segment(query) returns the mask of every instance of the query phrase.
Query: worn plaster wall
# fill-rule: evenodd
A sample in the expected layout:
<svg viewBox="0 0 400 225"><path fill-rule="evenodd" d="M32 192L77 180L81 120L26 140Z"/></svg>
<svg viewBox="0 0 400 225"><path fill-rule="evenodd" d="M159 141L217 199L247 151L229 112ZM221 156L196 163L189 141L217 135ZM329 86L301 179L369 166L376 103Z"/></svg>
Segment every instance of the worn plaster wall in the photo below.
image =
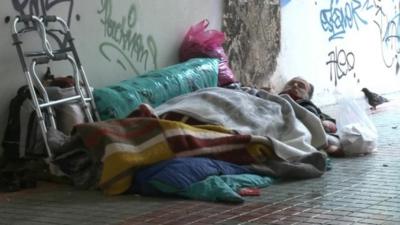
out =
<svg viewBox="0 0 400 225"><path fill-rule="evenodd" d="M279 1L275 0L224 0L223 30L228 38L225 44L225 49L230 61L230 65L238 80L243 84L260 87L265 86L269 87L271 78L277 66L277 59L280 49L280 6Z"/></svg>

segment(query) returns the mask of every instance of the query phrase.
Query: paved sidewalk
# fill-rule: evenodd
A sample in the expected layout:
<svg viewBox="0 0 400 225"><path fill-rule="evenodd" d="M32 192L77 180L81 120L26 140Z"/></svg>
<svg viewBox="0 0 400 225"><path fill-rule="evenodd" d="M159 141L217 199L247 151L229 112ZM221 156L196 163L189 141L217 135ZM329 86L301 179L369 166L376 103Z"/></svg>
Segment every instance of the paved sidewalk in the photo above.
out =
<svg viewBox="0 0 400 225"><path fill-rule="evenodd" d="M123 225L136 224L150 225L163 224L177 225L186 224L204 225L209 224L244 224L248 225L267 224L333 224L337 225L346 224L400 224L400 138L400 97L378 108L371 116L379 132L378 151L370 155L358 157L339 159L332 159L333 169L320 178L301 181L287 182L276 184L264 189L260 197L247 197L245 204L225 204L193 201L189 200L160 198L152 198L129 195L113 197L108 197L99 192L93 191L78 191L68 186L52 184L43 184L38 188L15 193L0 194L0 224L11 225L45 225L80 224L84 225L105 224Z"/></svg>

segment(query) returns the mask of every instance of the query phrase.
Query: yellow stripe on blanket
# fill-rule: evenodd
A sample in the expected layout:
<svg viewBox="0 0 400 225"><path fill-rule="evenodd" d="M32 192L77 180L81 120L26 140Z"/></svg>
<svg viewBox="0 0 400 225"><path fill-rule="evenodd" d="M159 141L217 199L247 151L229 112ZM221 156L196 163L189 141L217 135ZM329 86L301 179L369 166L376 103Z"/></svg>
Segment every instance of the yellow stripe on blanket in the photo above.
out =
<svg viewBox="0 0 400 225"><path fill-rule="evenodd" d="M251 154L253 158L257 160L257 162L261 163L271 159L276 160L280 159L276 154L273 147L272 143L269 138L266 137L253 135L250 143L247 148L249 153L250 154Z"/></svg>
<svg viewBox="0 0 400 225"><path fill-rule="evenodd" d="M191 131L195 132L199 134L204 133L210 133L215 134L219 133L224 134L233 134L233 132L232 131L227 129L222 126L218 125L189 125L182 122L175 121L165 120L160 119L159 122L160 122L160 126L164 129L164 131L180 129L185 130L185 132L190 131ZM230 136L228 135L227 135L225 136Z"/></svg>
<svg viewBox="0 0 400 225"><path fill-rule="evenodd" d="M103 171L100 182L100 187L103 188L105 193L112 195L123 193L131 186L134 169L144 166L150 165L160 161L172 158L175 154L169 149L168 145L163 138L161 141L138 152L136 146L122 145L117 143L106 145L106 151L111 151L115 152L104 159Z"/></svg>

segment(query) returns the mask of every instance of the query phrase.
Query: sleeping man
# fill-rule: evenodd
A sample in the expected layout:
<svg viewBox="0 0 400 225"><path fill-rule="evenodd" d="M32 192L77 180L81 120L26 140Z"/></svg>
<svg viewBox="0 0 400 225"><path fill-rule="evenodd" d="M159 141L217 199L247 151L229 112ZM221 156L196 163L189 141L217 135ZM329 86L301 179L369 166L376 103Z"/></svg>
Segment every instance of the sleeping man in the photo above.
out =
<svg viewBox="0 0 400 225"><path fill-rule="evenodd" d="M335 119L324 113L311 101L313 95L314 89L313 85L304 79L300 77L294 77L286 83L282 90L279 94L287 94L300 105L320 118L322 124L324 129L327 134L328 140L328 144L324 150L331 156L338 157L342 157L344 154L340 146L340 142L338 137L336 134L337 128Z"/></svg>

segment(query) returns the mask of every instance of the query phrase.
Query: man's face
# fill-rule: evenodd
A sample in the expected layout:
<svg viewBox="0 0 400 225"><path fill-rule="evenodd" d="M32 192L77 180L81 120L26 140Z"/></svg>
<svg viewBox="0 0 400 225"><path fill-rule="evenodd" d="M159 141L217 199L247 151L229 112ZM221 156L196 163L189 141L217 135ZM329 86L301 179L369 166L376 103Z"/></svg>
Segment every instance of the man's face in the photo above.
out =
<svg viewBox="0 0 400 225"><path fill-rule="evenodd" d="M298 78L294 78L286 83L281 93L284 93L290 95L294 100L305 99L309 99L309 94L308 94L310 90L310 84L306 81L302 79Z"/></svg>

